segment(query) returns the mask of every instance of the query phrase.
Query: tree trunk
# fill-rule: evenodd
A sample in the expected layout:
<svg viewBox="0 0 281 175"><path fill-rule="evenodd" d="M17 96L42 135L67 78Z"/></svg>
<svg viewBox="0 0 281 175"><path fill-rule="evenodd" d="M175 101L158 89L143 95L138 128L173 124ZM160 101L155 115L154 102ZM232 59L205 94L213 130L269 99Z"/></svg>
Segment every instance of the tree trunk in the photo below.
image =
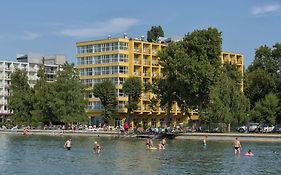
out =
<svg viewBox="0 0 281 175"><path fill-rule="evenodd" d="M228 132L230 132L230 122L228 125Z"/></svg>
<svg viewBox="0 0 281 175"><path fill-rule="evenodd" d="M171 113L172 102L169 101L168 104L167 111L166 124L168 128L170 125L170 111Z"/></svg>

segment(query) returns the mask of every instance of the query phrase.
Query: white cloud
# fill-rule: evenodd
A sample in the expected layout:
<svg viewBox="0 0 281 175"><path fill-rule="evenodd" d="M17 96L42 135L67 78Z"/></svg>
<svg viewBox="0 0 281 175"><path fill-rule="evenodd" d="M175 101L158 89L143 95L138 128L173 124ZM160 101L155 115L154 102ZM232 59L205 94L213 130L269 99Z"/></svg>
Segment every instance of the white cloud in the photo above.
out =
<svg viewBox="0 0 281 175"><path fill-rule="evenodd" d="M80 27L65 29L59 32L62 34L67 36L76 37L94 37L103 36L109 34L114 34L124 32L130 28L131 27L138 24L139 22L137 19L133 18L114 18L107 21L94 24L96 25L85 27Z"/></svg>
<svg viewBox="0 0 281 175"><path fill-rule="evenodd" d="M36 39L40 37L40 34L33 32L24 32L24 36L23 34L20 38L24 40L32 40Z"/></svg>
<svg viewBox="0 0 281 175"><path fill-rule="evenodd" d="M267 4L269 5L258 6L254 7L251 12L253 15L257 16L266 15L264 14L274 13L279 11L281 7L279 4Z"/></svg>

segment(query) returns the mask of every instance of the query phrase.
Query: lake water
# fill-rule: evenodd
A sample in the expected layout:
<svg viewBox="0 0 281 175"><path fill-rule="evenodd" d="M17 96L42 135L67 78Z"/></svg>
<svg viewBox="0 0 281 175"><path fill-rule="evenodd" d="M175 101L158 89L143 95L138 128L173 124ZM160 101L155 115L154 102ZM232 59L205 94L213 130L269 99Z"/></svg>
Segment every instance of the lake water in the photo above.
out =
<svg viewBox="0 0 281 175"><path fill-rule="evenodd" d="M72 136L72 148L69 152L63 148L64 143L67 137L61 136L27 136L8 134L0 134L0 175L53 175L106 174L135 174L133 175L146 174L177 175L184 174L277 174L281 174L280 166L281 164L281 149L280 142L242 142L242 154L251 148L255 155L254 157L235 156L232 147L232 142L228 141L208 141L208 146L204 148L201 141L197 140L167 140L168 144L165 150L160 151L156 150L147 150L145 147L145 140L118 138L85 137ZM102 146L102 150L100 154L94 154L92 150L95 141L98 141ZM159 143L159 140L154 140L155 145Z"/></svg>

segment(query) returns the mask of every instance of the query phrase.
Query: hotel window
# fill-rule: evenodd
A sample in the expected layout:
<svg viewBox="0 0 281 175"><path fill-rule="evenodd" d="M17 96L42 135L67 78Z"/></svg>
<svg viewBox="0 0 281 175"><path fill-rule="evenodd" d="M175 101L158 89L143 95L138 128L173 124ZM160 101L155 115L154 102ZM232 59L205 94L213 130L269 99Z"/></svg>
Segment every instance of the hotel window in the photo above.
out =
<svg viewBox="0 0 281 175"><path fill-rule="evenodd" d="M128 67L123 66L119 66L119 73L122 74L127 74L128 72Z"/></svg>
<svg viewBox="0 0 281 175"><path fill-rule="evenodd" d="M111 55L111 62L118 62L118 54L113 54L115 55Z"/></svg>
<svg viewBox="0 0 281 175"><path fill-rule="evenodd" d="M101 73L102 75L107 74L109 74L109 67L102 67L101 69Z"/></svg>
<svg viewBox="0 0 281 175"><path fill-rule="evenodd" d="M143 127L147 127L148 124L147 119L143 119L142 121Z"/></svg>
<svg viewBox="0 0 281 175"><path fill-rule="evenodd" d="M118 85L123 85L124 81L125 83L125 78L119 78L119 82Z"/></svg>
<svg viewBox="0 0 281 175"><path fill-rule="evenodd" d="M81 69L80 70L80 76L85 76L85 69L83 68Z"/></svg>
<svg viewBox="0 0 281 175"><path fill-rule="evenodd" d="M128 55L124 54L119 54L119 62L128 62Z"/></svg>
<svg viewBox="0 0 281 175"><path fill-rule="evenodd" d="M111 50L118 50L118 42L114 42L112 43L111 44Z"/></svg>
<svg viewBox="0 0 281 175"><path fill-rule="evenodd" d="M119 49L122 50L128 50L128 43L124 42L119 42Z"/></svg>
<svg viewBox="0 0 281 175"><path fill-rule="evenodd" d="M126 102L122 101L119 101L118 104L118 109L121 109L119 110L124 109L126 108Z"/></svg>
<svg viewBox="0 0 281 175"><path fill-rule="evenodd" d="M95 68L94 69L94 75L101 75L101 68L99 67Z"/></svg>
<svg viewBox="0 0 281 175"><path fill-rule="evenodd" d="M122 126L122 120L119 118L115 118L115 127L119 127Z"/></svg>
<svg viewBox="0 0 281 175"><path fill-rule="evenodd" d="M118 96L120 97L124 97L125 95L122 89L119 89L118 92Z"/></svg>
<svg viewBox="0 0 281 175"><path fill-rule="evenodd" d="M111 74L118 74L118 66L112 66L112 69Z"/></svg>
<svg viewBox="0 0 281 175"><path fill-rule="evenodd" d="M162 118L160 120L160 127L162 127L162 129L165 125L165 120L166 119Z"/></svg>
<svg viewBox="0 0 281 175"><path fill-rule="evenodd" d="M157 119L153 118L151 120L151 127L156 128L156 120Z"/></svg>
<svg viewBox="0 0 281 175"><path fill-rule="evenodd" d="M93 75L92 68L86 68L86 75L88 76L92 76Z"/></svg>

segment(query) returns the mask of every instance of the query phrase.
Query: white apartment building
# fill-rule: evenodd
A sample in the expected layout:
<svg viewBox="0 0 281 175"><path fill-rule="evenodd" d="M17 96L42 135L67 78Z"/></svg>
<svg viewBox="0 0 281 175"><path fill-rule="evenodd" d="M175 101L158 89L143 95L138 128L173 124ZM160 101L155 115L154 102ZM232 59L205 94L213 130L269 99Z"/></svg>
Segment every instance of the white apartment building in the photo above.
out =
<svg viewBox="0 0 281 175"><path fill-rule="evenodd" d="M27 72L28 80L29 83L32 88L35 84L37 79L38 79L37 75L37 71L38 71L40 67L44 65L45 68L45 73L47 76L47 80L51 82L52 81L54 81L55 76L60 67L65 61L65 56L61 56L58 61L56 61L56 57L48 57L48 61L44 64L43 63L40 56L39 58L38 56L37 62L35 58L32 62L29 58L29 55L22 55L21 57L17 57L18 62L17 60L16 62L12 61L1 61L0 59L0 122L2 122L6 121L11 112L8 107L8 103L7 101L10 94L11 76L11 75L14 71L18 69L23 70ZM48 64L48 63L52 63L53 64ZM23 58L25 57L26 59Z"/></svg>

